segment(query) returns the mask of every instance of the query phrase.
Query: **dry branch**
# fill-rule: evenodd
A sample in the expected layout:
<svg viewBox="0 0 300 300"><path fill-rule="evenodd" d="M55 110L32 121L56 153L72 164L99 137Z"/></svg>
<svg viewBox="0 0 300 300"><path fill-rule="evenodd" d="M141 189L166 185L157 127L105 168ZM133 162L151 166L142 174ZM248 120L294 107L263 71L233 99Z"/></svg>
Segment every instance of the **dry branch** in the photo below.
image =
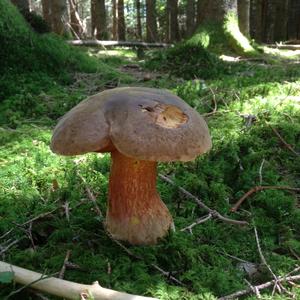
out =
<svg viewBox="0 0 300 300"><path fill-rule="evenodd" d="M67 251L64 261L63 265L61 269L58 277L61 279L65 278L64 277L65 272L67 264L68 264L71 253L71 250L67 250Z"/></svg>
<svg viewBox="0 0 300 300"><path fill-rule="evenodd" d="M294 188L287 186L256 186L252 188L241 197L235 204L231 209L232 212L236 212L241 204L251 195L256 192L269 189L282 190L288 190L298 192L300 192L300 188Z"/></svg>
<svg viewBox="0 0 300 300"><path fill-rule="evenodd" d="M155 298L133 295L116 291L109 289L103 288L96 282L91 285L80 284L73 282L60 279L53 277L48 277L40 273L35 272L22 268L0 261L0 272L14 272L14 280L18 283L29 286L40 291L44 292L60 297L68 299L79 299L81 295L86 294L93 296L93 299L98 300L143 300L150 299L154 300Z"/></svg>
<svg viewBox="0 0 300 300"><path fill-rule="evenodd" d="M184 231L188 230L192 235L192 228L195 226L205 222L212 218L212 214L210 213L206 216L202 217L198 219L190 225L186 227L181 229L180 231Z"/></svg>
<svg viewBox="0 0 300 300"><path fill-rule="evenodd" d="M248 225L249 223L245 221L241 221L232 219L225 217L222 215L217 211L210 208L206 205L198 198L183 188L179 186L176 185L175 182L168 177L161 174L157 175L163 180L178 188L182 193L195 201L198 205L198 206L207 211L214 217L220 219L220 220L230 224L239 225Z"/></svg>
<svg viewBox="0 0 300 300"><path fill-rule="evenodd" d="M79 178L80 178L83 183L87 194L90 201L92 201L93 204L95 208L96 212L99 217L103 218L103 214L97 203L97 200L93 193L92 193L90 188L87 183L84 177L77 171L77 174Z"/></svg>
<svg viewBox="0 0 300 300"><path fill-rule="evenodd" d="M254 287L254 289L259 291L270 287L274 285L276 282L275 278L274 280L258 285L254 286L251 288L246 289L238 291L232 294L218 298L218 300L225 300L240 299L238 298L252 293L253 293L253 289ZM291 281L292 282L296 281L300 281L300 275L293 275L295 276L290 276L280 277L277 279L277 283L282 283Z"/></svg>
<svg viewBox="0 0 300 300"><path fill-rule="evenodd" d="M292 146L286 142L276 129L270 125L269 125L272 130L280 140L286 147L287 148L295 155L298 156L300 156L300 154L294 150Z"/></svg>

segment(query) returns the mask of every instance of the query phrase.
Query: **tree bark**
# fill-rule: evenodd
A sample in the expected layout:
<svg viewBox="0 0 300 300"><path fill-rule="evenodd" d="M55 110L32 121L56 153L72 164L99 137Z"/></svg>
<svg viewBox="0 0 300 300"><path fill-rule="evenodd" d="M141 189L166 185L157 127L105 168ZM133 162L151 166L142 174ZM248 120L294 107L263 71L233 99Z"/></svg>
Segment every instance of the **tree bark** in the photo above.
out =
<svg viewBox="0 0 300 300"><path fill-rule="evenodd" d="M136 0L136 10L137 26L137 38L140 40L142 40L142 33L141 16L141 4L140 0Z"/></svg>
<svg viewBox="0 0 300 300"><path fill-rule="evenodd" d="M168 1L168 5L167 6L169 10L169 15L168 13L169 21L169 42L178 41L180 38L179 34L178 19L178 0L166 0Z"/></svg>
<svg viewBox="0 0 300 300"><path fill-rule="evenodd" d="M70 23L72 30L73 35L78 38L80 38L82 35L84 30L83 27L80 17L78 13L77 4L76 6L75 0L67 0L69 1L70 13Z"/></svg>
<svg viewBox="0 0 300 300"><path fill-rule="evenodd" d="M146 38L147 42L153 42L157 41L157 32L156 13L156 0L146 0Z"/></svg>
<svg viewBox="0 0 300 300"><path fill-rule="evenodd" d="M22 14L29 12L30 10L29 0L11 0L12 3L19 9Z"/></svg>
<svg viewBox="0 0 300 300"><path fill-rule="evenodd" d="M257 42L261 42L263 38L263 0L251 0L250 20L250 33L251 37L255 39Z"/></svg>
<svg viewBox="0 0 300 300"><path fill-rule="evenodd" d="M199 34L197 40L199 42L205 47L211 47L225 50L227 48L233 50L238 54L243 55L253 55L255 51L245 36L241 34L238 23L237 0L212 0L208 1L205 1L197 8L201 9L201 19L197 18L200 24L198 27ZM203 8L204 2L208 5ZM198 17L200 12L198 11Z"/></svg>
<svg viewBox="0 0 300 300"><path fill-rule="evenodd" d="M105 0L91 0L91 12L92 36L97 38L98 39L107 39L106 20Z"/></svg>
<svg viewBox="0 0 300 300"><path fill-rule="evenodd" d="M195 27L195 1L193 0L187 0L186 11L186 36L189 37L193 34Z"/></svg>
<svg viewBox="0 0 300 300"><path fill-rule="evenodd" d="M209 4L209 0L198 0L197 3L197 7L196 22L196 26L200 25L202 22L203 21L206 10L206 8Z"/></svg>
<svg viewBox="0 0 300 300"><path fill-rule="evenodd" d="M209 4L204 8L205 10L203 14L202 13L202 18L201 23L204 22L224 22L225 19L227 15L231 13L235 15L237 15L237 0L212 0L208 2Z"/></svg>
<svg viewBox="0 0 300 300"><path fill-rule="evenodd" d="M276 13L275 24L274 37L274 41L283 41L287 40L287 34L288 14L288 7L289 1L287 0L277 0L276 3Z"/></svg>
<svg viewBox="0 0 300 300"><path fill-rule="evenodd" d="M112 0L112 18L113 16L112 25L112 36L114 40L117 40L117 5L116 0Z"/></svg>
<svg viewBox="0 0 300 300"><path fill-rule="evenodd" d="M117 17L118 23L117 29L118 33L118 40L122 40L125 41L126 39L126 29L125 25L124 8L124 0L118 0L117 6L118 18Z"/></svg>
<svg viewBox="0 0 300 300"><path fill-rule="evenodd" d="M300 4L299 0L290 0L289 3L289 10L288 29L288 39L290 40L294 39L296 40L300 39Z"/></svg>
<svg viewBox="0 0 300 300"><path fill-rule="evenodd" d="M51 12L52 30L59 35L64 35L69 32L67 25L69 21L68 11L67 6L66 0L52 0L51 3Z"/></svg>
<svg viewBox="0 0 300 300"><path fill-rule="evenodd" d="M265 5L263 6L264 12L264 18L263 37L263 41L267 43L273 43L274 41L275 20L276 12L276 7L274 1L275 0L268 0L264 3Z"/></svg>
<svg viewBox="0 0 300 300"><path fill-rule="evenodd" d="M240 30L246 37L250 37L250 0L241 0L239 1L238 2L238 22Z"/></svg>
<svg viewBox="0 0 300 300"><path fill-rule="evenodd" d="M49 28L52 28L51 11L51 0L42 0L42 11L43 17L47 24L48 24Z"/></svg>

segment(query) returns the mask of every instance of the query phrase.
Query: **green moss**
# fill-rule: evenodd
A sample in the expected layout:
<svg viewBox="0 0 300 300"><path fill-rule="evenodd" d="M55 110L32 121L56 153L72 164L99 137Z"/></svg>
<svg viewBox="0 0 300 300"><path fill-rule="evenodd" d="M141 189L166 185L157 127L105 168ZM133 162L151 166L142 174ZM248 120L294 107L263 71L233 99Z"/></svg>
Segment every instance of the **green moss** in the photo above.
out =
<svg viewBox="0 0 300 300"><path fill-rule="evenodd" d="M1 246L5 246L13 239L22 239L5 253L5 261L37 271L49 274L56 273L61 269L67 250L72 250L70 260L78 268L65 270L65 279L88 284L98 279L102 286L131 293L158 297L162 299L211 300L247 287L244 278L256 285L271 279L270 273L261 266L252 226L240 227L212 219L193 228L192 233L179 230L208 214L192 200L181 194L177 188L158 179L158 190L173 216L176 230L154 247L135 247L127 245L133 254L143 258L139 260L129 255L106 235L101 219L96 213L86 194L85 187L78 176L78 171L85 178L102 212L106 212L110 161L109 155L90 154L76 157L61 157L52 153L49 148L52 129L57 119L87 95L90 88L102 85L115 79L124 80L113 69L124 63L124 57L106 58L104 65L100 53L97 61L104 69L92 75L84 73L78 85L74 84L74 70L58 78L53 72L43 70L18 74L12 71L6 77L0 92L3 99L0 105L0 237L12 228L13 232L0 240ZM219 61L195 41L179 46L172 51L172 58L181 57L175 64L182 64L185 51L190 51L194 55L183 69L186 80L165 77L164 81L152 80L147 84L160 87L173 86L175 92L200 113L207 113L213 111L215 99L218 111L207 118L214 146L211 151L192 162L159 164L159 172L170 175L177 184L190 191L212 208L231 218L255 222L265 257L276 274L281 275L293 269L300 254L300 215L297 194L287 191L268 190L255 193L245 201L237 214L230 213L230 208L246 191L259 184L299 186L300 161L280 141L269 126L274 126L297 152L300 148L299 134L300 130L299 82L300 74L298 65L259 65L251 63L242 63L218 68ZM32 223L31 231L35 247L16 223L20 224L38 215L53 210L51 214ZM251 262L257 266L257 274L249 276L232 256ZM219 69L222 76L213 74L206 80L194 77L196 68L192 67L200 57L202 77ZM153 268L152 264L159 266L183 282L185 286L179 286ZM18 287L11 284L0 284L0 299L4 298ZM271 291L267 290L263 293L264 299L287 299L284 295L271 296ZM256 120L249 127L244 118L246 114L256 115ZM30 293L20 292L14 299L30 299ZM67 202L71 209L68 220L63 207ZM260 177L259 171L263 160L264 162ZM209 71L215 65L217 69ZM244 299L255 299L250 296Z"/></svg>

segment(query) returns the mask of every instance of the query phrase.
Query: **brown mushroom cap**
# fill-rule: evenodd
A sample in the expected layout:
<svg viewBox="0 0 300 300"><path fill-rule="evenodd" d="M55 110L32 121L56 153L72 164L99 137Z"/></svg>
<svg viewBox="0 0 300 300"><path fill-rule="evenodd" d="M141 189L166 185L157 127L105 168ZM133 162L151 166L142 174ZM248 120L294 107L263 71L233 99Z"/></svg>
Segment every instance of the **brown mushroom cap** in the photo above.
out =
<svg viewBox="0 0 300 300"><path fill-rule="evenodd" d="M186 103L170 92L163 90L149 88L127 87L108 90L90 97L77 105L63 117L55 128L51 143L51 148L53 152L64 155L75 155L90 152L103 152L112 143L117 150L127 156L136 158L140 160L163 161L187 161L192 160L198 155L207 151L211 148L211 141L207 125L201 116Z"/></svg>

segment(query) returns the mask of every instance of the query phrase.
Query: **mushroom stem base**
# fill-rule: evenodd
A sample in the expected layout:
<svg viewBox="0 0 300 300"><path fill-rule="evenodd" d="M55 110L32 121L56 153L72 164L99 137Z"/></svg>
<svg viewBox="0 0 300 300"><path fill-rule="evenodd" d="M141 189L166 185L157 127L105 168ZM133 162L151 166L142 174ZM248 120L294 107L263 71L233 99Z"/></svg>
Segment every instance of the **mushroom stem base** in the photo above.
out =
<svg viewBox="0 0 300 300"><path fill-rule="evenodd" d="M168 209L162 201L156 189L157 163L150 161L142 161L127 157L117 151L112 151L112 164L110 176L108 210L106 220L106 225L108 230L115 239L127 241L132 244L138 245L155 244L159 238L165 237L172 223L172 218Z"/></svg>

